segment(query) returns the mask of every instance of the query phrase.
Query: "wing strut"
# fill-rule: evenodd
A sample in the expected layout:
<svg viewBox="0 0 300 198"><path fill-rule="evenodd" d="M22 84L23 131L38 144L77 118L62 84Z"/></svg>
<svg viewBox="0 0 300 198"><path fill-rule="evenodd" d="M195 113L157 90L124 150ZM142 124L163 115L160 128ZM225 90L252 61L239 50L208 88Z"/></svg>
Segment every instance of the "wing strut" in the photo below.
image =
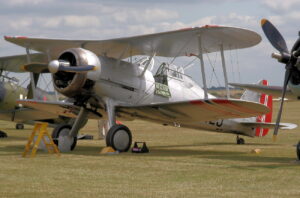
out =
<svg viewBox="0 0 300 198"><path fill-rule="evenodd" d="M230 97L230 95L228 83L228 79L226 67L225 61L224 52L223 44L220 45L220 50L222 62L222 66L223 70L224 78L226 90L227 98L228 100Z"/></svg>
<svg viewBox="0 0 300 198"><path fill-rule="evenodd" d="M205 70L204 65L203 54L202 47L201 36L198 36L198 43L199 53L198 57L200 61L201 70L202 76L203 85L204 89L204 99L207 100L208 98L208 92L206 80Z"/></svg>
<svg viewBox="0 0 300 198"><path fill-rule="evenodd" d="M32 96L35 100L36 98L36 86L37 82L33 72L30 72L30 83ZM30 52L29 48L27 47L26 47L27 63L29 64L31 63ZM28 94L28 97L30 97L30 94Z"/></svg>
<svg viewBox="0 0 300 198"><path fill-rule="evenodd" d="M143 72L140 74L140 77L144 76L145 73L151 63L151 62L153 58L153 56L154 58L156 54L154 51L154 54L153 52L151 56L150 56L148 61L144 68Z"/></svg>
<svg viewBox="0 0 300 198"><path fill-rule="evenodd" d="M56 86L54 86L54 82L52 79L52 83L54 90L56 101L59 101L59 97L57 91L54 87ZM50 49L48 48L46 52L48 62L50 62L52 59L50 53ZM84 48L84 44L82 44L82 48Z"/></svg>

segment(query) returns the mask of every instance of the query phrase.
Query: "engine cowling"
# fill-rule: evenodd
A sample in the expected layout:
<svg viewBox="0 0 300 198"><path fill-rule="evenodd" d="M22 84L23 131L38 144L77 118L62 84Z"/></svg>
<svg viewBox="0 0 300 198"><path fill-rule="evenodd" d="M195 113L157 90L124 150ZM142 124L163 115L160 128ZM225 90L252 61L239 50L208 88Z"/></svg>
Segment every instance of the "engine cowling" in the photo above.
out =
<svg viewBox="0 0 300 198"><path fill-rule="evenodd" d="M92 88L95 82L87 78L87 72L79 73L75 73L63 71L59 71L52 74L54 84L54 88L60 93L66 96L71 98L80 97L87 94ZM96 54L88 50L80 48L72 48L67 50L66 50L59 56L58 61L63 63L66 66L72 67L81 66L87 66L92 65L97 67L98 73L101 68L101 64L99 59ZM94 71L89 71L92 72Z"/></svg>

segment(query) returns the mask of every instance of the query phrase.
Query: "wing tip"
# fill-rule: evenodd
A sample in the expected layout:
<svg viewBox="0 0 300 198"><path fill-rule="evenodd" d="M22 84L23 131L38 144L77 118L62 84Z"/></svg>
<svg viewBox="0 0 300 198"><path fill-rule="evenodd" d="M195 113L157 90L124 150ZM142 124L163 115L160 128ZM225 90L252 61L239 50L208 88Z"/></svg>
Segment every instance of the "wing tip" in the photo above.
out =
<svg viewBox="0 0 300 198"><path fill-rule="evenodd" d="M29 37L23 36L4 36L5 41L6 40L17 39L26 39Z"/></svg>

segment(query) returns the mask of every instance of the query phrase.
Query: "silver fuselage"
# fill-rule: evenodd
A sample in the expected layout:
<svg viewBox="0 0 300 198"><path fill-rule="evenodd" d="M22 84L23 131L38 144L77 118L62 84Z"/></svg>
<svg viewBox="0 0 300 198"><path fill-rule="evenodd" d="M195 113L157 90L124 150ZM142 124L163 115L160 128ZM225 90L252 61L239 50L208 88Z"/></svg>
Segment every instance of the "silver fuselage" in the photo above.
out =
<svg viewBox="0 0 300 198"><path fill-rule="evenodd" d="M191 100L204 99L204 90L188 76L182 74L180 78L169 75L167 76L168 86L171 95L168 97L156 94L155 82L156 84L155 76L148 69L142 77L143 68L128 62L122 61L119 62L115 59L104 57L99 57L101 64L101 70L90 72L88 74L88 78L96 82L92 91L103 98L107 97L114 100L118 103L135 105L148 104L171 102ZM255 134L252 128L243 126L238 122L242 119L229 119L225 120L190 123L187 125L184 123L174 123L174 126L183 126L187 128L200 129L228 133L241 134L249 136L254 136ZM216 97L208 93L208 98L216 98Z"/></svg>

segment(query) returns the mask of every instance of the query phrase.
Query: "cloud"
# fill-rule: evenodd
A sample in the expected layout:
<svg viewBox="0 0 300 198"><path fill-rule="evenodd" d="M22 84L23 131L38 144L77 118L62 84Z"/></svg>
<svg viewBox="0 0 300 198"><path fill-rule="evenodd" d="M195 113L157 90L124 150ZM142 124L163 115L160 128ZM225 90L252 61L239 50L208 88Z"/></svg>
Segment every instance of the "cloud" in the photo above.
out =
<svg viewBox="0 0 300 198"><path fill-rule="evenodd" d="M99 27L100 25L100 21L98 17L94 16L80 16L73 15L69 16L64 16L62 20L63 20L64 25L77 28L89 27L90 26Z"/></svg>
<svg viewBox="0 0 300 198"><path fill-rule="evenodd" d="M8 0L10 1L6 1L0 2L9 6L17 6L32 5L38 5L47 3L52 2L54 1L52 0Z"/></svg>
<svg viewBox="0 0 300 198"><path fill-rule="evenodd" d="M264 0L262 3L266 6L273 11L278 12L284 12L293 9L298 9L300 6L300 1L298 0L283 0L285 1L279 0Z"/></svg>

